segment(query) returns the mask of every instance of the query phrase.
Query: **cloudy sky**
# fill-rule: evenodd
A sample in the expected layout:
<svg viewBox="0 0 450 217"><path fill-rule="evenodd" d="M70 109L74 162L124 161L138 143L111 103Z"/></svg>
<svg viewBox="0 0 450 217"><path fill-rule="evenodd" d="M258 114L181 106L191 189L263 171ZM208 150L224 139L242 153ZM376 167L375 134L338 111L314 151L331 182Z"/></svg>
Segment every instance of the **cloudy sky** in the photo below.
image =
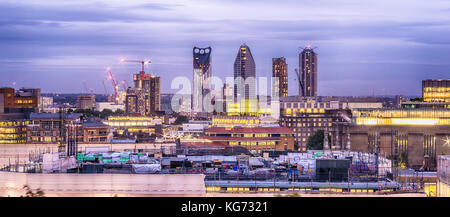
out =
<svg viewBox="0 0 450 217"><path fill-rule="evenodd" d="M146 68L147 72L161 76L163 93L175 93L170 87L173 77L180 76L192 77L192 46L212 46L212 74L221 77L232 76L233 63L240 44L245 43L249 46L256 61L257 76L271 76L271 58L285 56L289 66L289 94L294 95L299 92L294 70L298 65L298 52L309 43L316 48L319 58L319 95L371 95L373 91L377 95L421 95L421 79L450 79L450 1L446 0L295 0L197 0L129 1L99 0L56 1L0 0L0 86L29 87L41 87L43 92L77 93L84 92L83 81L97 93L104 93L103 80L110 94L113 89L107 78L106 67L111 67L117 81L127 80L131 86L132 74L139 70L140 64L120 63L120 58L137 59L149 59L153 62Z"/></svg>

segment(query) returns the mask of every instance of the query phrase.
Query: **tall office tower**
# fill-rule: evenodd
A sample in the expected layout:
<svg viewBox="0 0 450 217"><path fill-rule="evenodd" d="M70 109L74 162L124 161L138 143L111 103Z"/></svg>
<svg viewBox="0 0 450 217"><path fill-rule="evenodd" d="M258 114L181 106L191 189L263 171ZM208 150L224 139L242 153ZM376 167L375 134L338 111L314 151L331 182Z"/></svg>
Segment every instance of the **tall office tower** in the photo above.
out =
<svg viewBox="0 0 450 217"><path fill-rule="evenodd" d="M309 44L299 55L299 67L301 75L300 85L299 90L299 95L305 97L317 97L317 55Z"/></svg>
<svg viewBox="0 0 450 217"><path fill-rule="evenodd" d="M244 80L253 77L253 81L249 80L244 84L234 84L234 97L237 98L239 94L243 92L244 96L246 100L250 99L250 97L256 98L256 68L254 60L250 50L247 45L243 44L240 47L234 63L234 79L240 77ZM241 91L237 90L242 87ZM238 89L238 85L242 85L239 87Z"/></svg>
<svg viewBox="0 0 450 217"><path fill-rule="evenodd" d="M272 77L277 77L278 79L279 95L281 97L287 97L288 95L288 69L287 71L288 66L284 57L279 57L281 58L272 58L272 64L273 70Z"/></svg>
<svg viewBox="0 0 450 217"><path fill-rule="evenodd" d="M203 48L194 47L193 50L193 100L192 107L194 112L203 112L204 110L203 101L205 97L211 90L210 77L211 79L211 47Z"/></svg>
<svg viewBox="0 0 450 217"><path fill-rule="evenodd" d="M149 95L149 97L148 102L144 103L146 105L145 108L145 115L149 115L156 114L154 113L161 110L160 91L161 90L160 85L160 77L154 76L150 75L152 74L147 74L143 71L142 71L138 74L134 74L133 78L135 86L135 88L143 89L147 91ZM139 98L142 99L144 98Z"/></svg>

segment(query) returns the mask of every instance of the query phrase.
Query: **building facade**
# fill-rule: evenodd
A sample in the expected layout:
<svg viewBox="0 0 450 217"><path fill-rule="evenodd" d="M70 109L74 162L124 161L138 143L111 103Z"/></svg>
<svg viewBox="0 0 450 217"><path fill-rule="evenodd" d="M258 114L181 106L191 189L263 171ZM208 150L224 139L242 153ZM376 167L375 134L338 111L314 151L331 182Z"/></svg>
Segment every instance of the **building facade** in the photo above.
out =
<svg viewBox="0 0 450 217"><path fill-rule="evenodd" d="M27 126L29 122L30 121L21 119L19 120L0 120L0 144L22 144L27 142Z"/></svg>
<svg viewBox="0 0 450 217"><path fill-rule="evenodd" d="M352 121L351 111L336 102L299 101L293 98L289 99L283 99L280 103L281 110L280 119L280 125L287 127L293 130L300 151L306 151L307 149L308 138L313 135L317 130L323 130L325 135L329 136L331 140L328 142L328 146L324 145L326 149L334 149L336 150L349 149L348 129Z"/></svg>
<svg viewBox="0 0 450 217"><path fill-rule="evenodd" d="M256 99L256 67L255 62L251 53L250 48L244 44L240 46L240 47L234 63L234 76L235 82L237 78L242 78L242 82L234 84L234 98L238 98L240 97L245 100Z"/></svg>
<svg viewBox="0 0 450 217"><path fill-rule="evenodd" d="M39 112L39 107L41 103L40 89L20 89L16 91L12 88L0 88L0 94L1 100L3 107L0 112L5 113L24 113Z"/></svg>
<svg viewBox="0 0 450 217"><path fill-rule="evenodd" d="M300 76L299 80L300 84L299 91L299 95L305 97L317 97L317 93L318 79L317 81L318 74L317 67L318 61L318 57L311 46L308 45L299 55L299 70Z"/></svg>
<svg viewBox="0 0 450 217"><path fill-rule="evenodd" d="M293 131L286 127L213 127L205 131L205 136L202 138L216 144L221 144L232 147L238 146L243 147L254 153L260 153L266 150L281 150L290 151L294 150L294 140Z"/></svg>
<svg viewBox="0 0 450 217"><path fill-rule="evenodd" d="M397 164L402 163L413 169L432 170L436 169L436 162L437 156L450 153L450 110L446 109L362 109L353 111L354 124L350 127L351 141L351 149L355 151L369 152L374 153L378 151L378 153L396 160Z"/></svg>
<svg viewBox="0 0 450 217"><path fill-rule="evenodd" d="M273 58L272 61L272 77L278 78L278 84L274 85L279 88L279 97L287 97L288 95L288 66L284 57L279 57L281 58Z"/></svg>
<svg viewBox="0 0 450 217"><path fill-rule="evenodd" d="M78 96L77 99L77 107L80 109L94 109L95 107L95 95L87 95L83 96Z"/></svg>
<svg viewBox="0 0 450 217"><path fill-rule="evenodd" d="M146 74L143 70L139 73L133 75L134 84L134 88L128 88L127 95L125 100L126 108L128 108L129 100L128 94L135 95L130 99L135 100L140 100L137 102L131 102L131 106L136 105L145 105L144 110L139 110L139 113L132 109L128 114L137 113L148 116L156 113L156 112L161 110L161 88L160 77L156 76L152 76L151 74ZM136 97L136 94L142 94L147 97ZM139 91L140 88L144 91Z"/></svg>
<svg viewBox="0 0 450 217"><path fill-rule="evenodd" d="M194 47L193 50L193 97L192 110L195 112L203 112L204 110L203 101L206 96L211 90L211 85L210 81L211 75L211 51L212 51L211 47L204 48Z"/></svg>
<svg viewBox="0 0 450 217"><path fill-rule="evenodd" d="M100 122L95 122L91 123L84 123L82 124L83 132L83 141L86 143L104 143L108 142L108 140L109 132L111 127Z"/></svg>
<svg viewBox="0 0 450 217"><path fill-rule="evenodd" d="M446 80L423 80L422 83L422 95L424 102L433 102L450 103L450 79Z"/></svg>
<svg viewBox="0 0 450 217"><path fill-rule="evenodd" d="M83 142L82 118L82 114L72 113L73 114L51 113L31 113L30 115L28 127L28 143L52 143L54 144L59 142L63 143L67 142L66 140L69 136L72 138L76 138L76 142Z"/></svg>

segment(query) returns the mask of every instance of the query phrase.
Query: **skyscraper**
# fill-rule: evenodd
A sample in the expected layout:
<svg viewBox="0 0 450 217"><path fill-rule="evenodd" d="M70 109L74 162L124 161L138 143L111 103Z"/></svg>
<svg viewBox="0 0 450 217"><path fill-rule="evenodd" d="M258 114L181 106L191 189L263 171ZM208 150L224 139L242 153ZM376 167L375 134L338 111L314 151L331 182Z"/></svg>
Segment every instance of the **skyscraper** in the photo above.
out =
<svg viewBox="0 0 450 217"><path fill-rule="evenodd" d="M234 63L234 79L240 77L244 80L248 81L244 84L244 83L239 84L235 83L234 86L234 97L237 98L241 92L243 93L245 98L247 101L251 97L256 97L256 68L254 60L249 47L243 43L240 47ZM253 80L247 80L249 78L253 78ZM240 87L237 86L240 85Z"/></svg>
<svg viewBox="0 0 450 217"><path fill-rule="evenodd" d="M192 104L194 112L204 112L203 105L203 101L205 97L211 90L210 77L211 79L211 47L203 48L194 47L193 50L193 102Z"/></svg>
<svg viewBox="0 0 450 217"><path fill-rule="evenodd" d="M148 116L156 113L156 112L161 110L160 85L160 77L156 76L152 76L151 74L147 74L143 71L139 71L141 72L133 75L134 84L135 88L130 88L127 90L126 103L126 108L127 114L137 114Z"/></svg>
<svg viewBox="0 0 450 217"><path fill-rule="evenodd" d="M299 87L299 95L305 97L317 97L317 55L309 44L299 55L299 67L301 75L299 79L300 86Z"/></svg>
<svg viewBox="0 0 450 217"><path fill-rule="evenodd" d="M272 77L276 77L280 80L278 80L279 94L280 97L287 97L288 95L288 73L286 60L283 56L279 58L272 58L272 64L273 70Z"/></svg>

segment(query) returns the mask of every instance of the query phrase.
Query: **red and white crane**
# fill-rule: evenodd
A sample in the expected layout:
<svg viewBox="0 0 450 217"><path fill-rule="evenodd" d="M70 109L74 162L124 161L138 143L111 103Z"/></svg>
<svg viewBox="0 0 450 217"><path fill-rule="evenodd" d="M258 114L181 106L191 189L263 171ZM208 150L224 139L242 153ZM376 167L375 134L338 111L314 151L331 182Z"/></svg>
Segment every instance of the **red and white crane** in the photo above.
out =
<svg viewBox="0 0 450 217"><path fill-rule="evenodd" d="M118 104L119 101L118 90L119 87L114 78L111 71L111 68L108 67L107 70L109 74L109 75L108 79L112 81L111 82L114 88L114 103L117 104Z"/></svg>
<svg viewBox="0 0 450 217"><path fill-rule="evenodd" d="M145 73L144 68L144 67L146 64L150 64L152 62L149 60L131 60L121 59L120 62L128 62L141 63L142 67L142 69L141 73Z"/></svg>

